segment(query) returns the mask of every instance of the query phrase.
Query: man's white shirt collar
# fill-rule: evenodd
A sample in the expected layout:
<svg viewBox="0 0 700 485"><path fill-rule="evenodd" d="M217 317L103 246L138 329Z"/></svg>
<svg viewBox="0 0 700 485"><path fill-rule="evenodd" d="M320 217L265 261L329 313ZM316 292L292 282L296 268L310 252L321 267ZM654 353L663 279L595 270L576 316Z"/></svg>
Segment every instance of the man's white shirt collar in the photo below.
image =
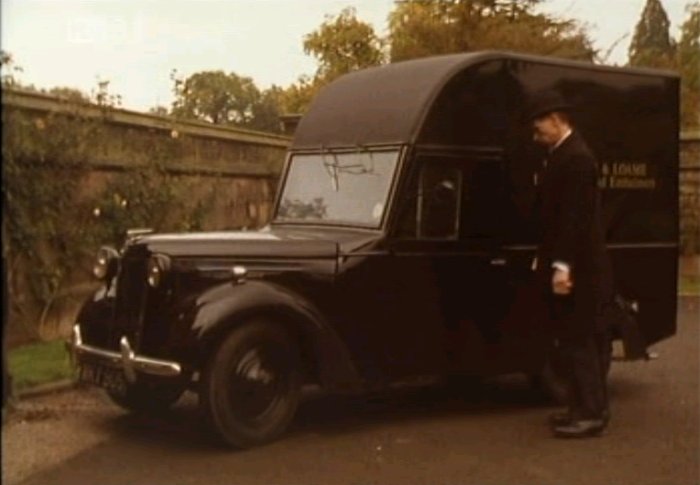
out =
<svg viewBox="0 0 700 485"><path fill-rule="evenodd" d="M550 153L554 152L557 148L563 144L566 139L572 134L572 130L568 129L564 134L557 142L549 151Z"/></svg>

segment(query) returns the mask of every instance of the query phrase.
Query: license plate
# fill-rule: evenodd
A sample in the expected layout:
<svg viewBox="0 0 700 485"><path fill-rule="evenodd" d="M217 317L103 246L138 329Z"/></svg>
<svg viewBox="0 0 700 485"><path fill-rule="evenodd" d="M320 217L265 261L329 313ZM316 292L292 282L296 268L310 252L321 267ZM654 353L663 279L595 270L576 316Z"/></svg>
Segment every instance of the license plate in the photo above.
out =
<svg viewBox="0 0 700 485"><path fill-rule="evenodd" d="M126 383L124 374L122 370L88 363L84 363L80 365L79 377L80 381L96 385L117 393L124 393L126 389Z"/></svg>

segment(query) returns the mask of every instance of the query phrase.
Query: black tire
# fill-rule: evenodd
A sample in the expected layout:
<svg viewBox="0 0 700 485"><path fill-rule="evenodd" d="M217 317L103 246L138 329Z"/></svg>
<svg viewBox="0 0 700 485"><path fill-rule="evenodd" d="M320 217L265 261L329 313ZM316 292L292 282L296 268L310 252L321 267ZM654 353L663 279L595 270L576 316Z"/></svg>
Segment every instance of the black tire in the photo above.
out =
<svg viewBox="0 0 700 485"><path fill-rule="evenodd" d="M298 349L284 328L263 320L255 320L235 329L227 335L209 361L203 373L200 392L200 404L206 420L216 434L228 445L240 448L246 448L269 442L284 432L296 412L299 401L301 381Z"/></svg>
<svg viewBox="0 0 700 485"><path fill-rule="evenodd" d="M145 414L155 414L168 409L177 402L186 390L186 386L180 383L171 383L137 382L129 385L128 383L124 392L118 392L107 390L106 393L113 402L124 409L134 413Z"/></svg>

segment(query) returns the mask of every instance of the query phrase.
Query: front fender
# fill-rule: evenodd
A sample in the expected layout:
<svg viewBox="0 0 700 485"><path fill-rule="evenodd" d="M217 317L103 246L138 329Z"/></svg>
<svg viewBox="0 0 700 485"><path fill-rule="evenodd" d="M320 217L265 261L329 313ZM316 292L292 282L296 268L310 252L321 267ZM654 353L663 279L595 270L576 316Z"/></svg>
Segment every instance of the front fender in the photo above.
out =
<svg viewBox="0 0 700 485"><path fill-rule="evenodd" d="M331 325L314 304L301 295L275 283L263 281L249 281L241 284L224 283L208 290L197 299L197 310L191 327L196 339L200 342L200 356L205 359L213 343L217 342L228 332L248 319L257 316L279 317L286 323L291 324L312 347L321 383L324 387L339 390L354 390L360 386L361 380L347 348Z"/></svg>
<svg viewBox="0 0 700 485"><path fill-rule="evenodd" d="M110 327L109 323L113 317L115 305L115 299L113 294L109 292L107 286L102 286L88 299L84 302L79 311L76 318L76 323L80 324L83 339L92 345L104 347L109 347L110 343Z"/></svg>

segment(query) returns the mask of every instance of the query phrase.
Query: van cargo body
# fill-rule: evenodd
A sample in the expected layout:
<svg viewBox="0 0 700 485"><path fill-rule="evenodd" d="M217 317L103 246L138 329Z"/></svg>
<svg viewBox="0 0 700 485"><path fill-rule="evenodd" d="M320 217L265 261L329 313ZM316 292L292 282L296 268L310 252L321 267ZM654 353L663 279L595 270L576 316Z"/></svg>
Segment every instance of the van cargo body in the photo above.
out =
<svg viewBox="0 0 700 485"><path fill-rule="evenodd" d="M486 52L427 58L356 72L341 78L321 92L297 129L291 154L313 150L354 150L396 145L406 149L403 183L419 160L450 160L474 171L472 204L479 204L479 214L462 213L460 241L454 241L454 249L471 253L483 247L483 257L516 265L502 270L517 282L523 253L531 256L536 243L536 222L531 218L538 175L545 154L532 144L530 128L522 119L526 94L548 88L558 91L573 106L572 119L599 161L605 229L618 293L638 303L640 324L649 345L675 333L678 244L678 197L679 79L675 73L603 66L523 55ZM484 224L480 230L470 230L469 224Z"/></svg>

